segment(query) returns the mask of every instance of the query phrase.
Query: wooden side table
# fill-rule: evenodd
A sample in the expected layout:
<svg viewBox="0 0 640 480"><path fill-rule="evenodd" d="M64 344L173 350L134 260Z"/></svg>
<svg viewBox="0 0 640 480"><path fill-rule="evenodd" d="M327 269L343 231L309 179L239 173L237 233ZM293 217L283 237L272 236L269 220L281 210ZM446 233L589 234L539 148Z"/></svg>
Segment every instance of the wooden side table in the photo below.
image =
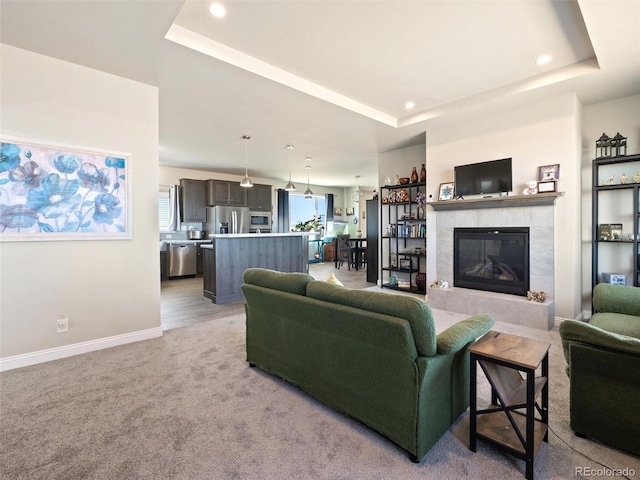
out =
<svg viewBox="0 0 640 480"><path fill-rule="evenodd" d="M490 331L469 348L471 362L470 383L470 450L476 452L477 438L482 440L519 458L526 461L526 479L533 480L534 468L534 458L542 441L548 442L548 359L549 343L539 341L494 331ZM477 410L477 364L481 367L491 386L491 405L481 410ZM536 371L542 363L541 375L536 378Z"/></svg>

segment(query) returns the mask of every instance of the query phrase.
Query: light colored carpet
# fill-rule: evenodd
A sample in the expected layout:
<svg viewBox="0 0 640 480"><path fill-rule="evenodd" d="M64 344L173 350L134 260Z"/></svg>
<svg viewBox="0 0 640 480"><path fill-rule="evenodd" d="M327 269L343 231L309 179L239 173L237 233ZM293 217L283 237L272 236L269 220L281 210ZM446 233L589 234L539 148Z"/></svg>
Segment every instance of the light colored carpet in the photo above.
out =
<svg viewBox="0 0 640 480"><path fill-rule="evenodd" d="M420 464L414 464L399 447L363 425L328 408L283 381L245 363L244 315L236 315L168 331L160 338L1 373L0 477L4 479L399 479L524 478L524 462L480 442L476 454L468 450L468 411L439 441ZM550 365L550 442L542 446L535 461L535 479L563 479L575 477L575 467L633 468L640 473L640 459L592 441L575 437L568 428L568 386L557 329L547 332L497 323L496 329L552 342ZM435 310L439 331L463 316ZM489 401L488 383L481 378L479 398L485 403Z"/></svg>

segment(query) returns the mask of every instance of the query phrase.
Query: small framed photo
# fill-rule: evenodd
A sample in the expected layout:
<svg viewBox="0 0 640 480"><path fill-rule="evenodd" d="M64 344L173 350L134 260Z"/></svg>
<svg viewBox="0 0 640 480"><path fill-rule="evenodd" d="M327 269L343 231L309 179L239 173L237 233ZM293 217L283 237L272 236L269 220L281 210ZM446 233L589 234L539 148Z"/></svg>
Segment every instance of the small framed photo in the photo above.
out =
<svg viewBox="0 0 640 480"><path fill-rule="evenodd" d="M550 165L544 166L539 167L539 174L538 181L542 182L546 181L557 180L559 179L560 166L559 164Z"/></svg>
<svg viewBox="0 0 640 480"><path fill-rule="evenodd" d="M454 184L453 182L450 182L446 183L442 183L440 184L439 193L439 198L438 196L439 201L444 201L453 199L454 189Z"/></svg>
<svg viewBox="0 0 640 480"><path fill-rule="evenodd" d="M342 216L342 209L339 207L335 207L334 210L334 215L338 216Z"/></svg>
<svg viewBox="0 0 640 480"><path fill-rule="evenodd" d="M353 216L354 214L354 208L352 207L347 207L346 210L346 215L349 216Z"/></svg>
<svg viewBox="0 0 640 480"><path fill-rule="evenodd" d="M555 180L551 180L549 181L542 181L538 182L538 193L556 192L556 182Z"/></svg>
<svg viewBox="0 0 640 480"><path fill-rule="evenodd" d="M598 227L598 240L603 241L608 241L612 239L611 236L611 225L609 224L599 224Z"/></svg>
<svg viewBox="0 0 640 480"><path fill-rule="evenodd" d="M402 270L410 270L411 268L411 259L400 259L399 262L399 268Z"/></svg>
<svg viewBox="0 0 640 480"><path fill-rule="evenodd" d="M602 279L603 283L609 283L615 285L626 285L626 275L621 274L609 273L602 273Z"/></svg>

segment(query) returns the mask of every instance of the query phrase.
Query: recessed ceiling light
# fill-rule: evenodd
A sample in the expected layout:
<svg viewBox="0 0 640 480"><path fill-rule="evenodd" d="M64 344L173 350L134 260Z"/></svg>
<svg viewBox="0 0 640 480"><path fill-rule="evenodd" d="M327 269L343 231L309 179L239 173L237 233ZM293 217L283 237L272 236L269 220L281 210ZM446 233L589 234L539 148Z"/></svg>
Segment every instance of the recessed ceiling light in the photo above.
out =
<svg viewBox="0 0 640 480"><path fill-rule="evenodd" d="M294 148L295 147L291 144L287 144L285 148L288 150L293 150Z"/></svg>
<svg viewBox="0 0 640 480"><path fill-rule="evenodd" d="M222 4L218 3L212 3L209 8L209 11L211 15L218 18L223 17L226 15L226 10L224 6Z"/></svg>
<svg viewBox="0 0 640 480"><path fill-rule="evenodd" d="M404 104L404 108L408 110L413 109L415 107L415 103L411 101L409 101Z"/></svg>
<svg viewBox="0 0 640 480"><path fill-rule="evenodd" d="M551 56L544 54L546 55L542 55L536 59L535 63L538 65L545 65L549 63L552 59Z"/></svg>

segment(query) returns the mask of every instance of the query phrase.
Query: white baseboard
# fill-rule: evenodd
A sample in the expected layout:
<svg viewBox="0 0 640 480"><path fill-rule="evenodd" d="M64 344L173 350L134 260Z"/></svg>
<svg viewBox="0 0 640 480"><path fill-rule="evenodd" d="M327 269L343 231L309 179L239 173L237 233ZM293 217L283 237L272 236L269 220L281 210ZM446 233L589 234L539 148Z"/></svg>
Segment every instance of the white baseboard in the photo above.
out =
<svg viewBox="0 0 640 480"><path fill-rule="evenodd" d="M554 325L555 327L559 327L560 323L561 323L567 320L582 321L583 321L584 317L583 312L580 312L576 318L572 319L560 317L555 317Z"/></svg>
<svg viewBox="0 0 640 480"><path fill-rule="evenodd" d="M64 346L8 357L0 358L0 372L37 364L59 359L112 347L154 338L162 336L162 327L156 327L149 329L112 336Z"/></svg>

